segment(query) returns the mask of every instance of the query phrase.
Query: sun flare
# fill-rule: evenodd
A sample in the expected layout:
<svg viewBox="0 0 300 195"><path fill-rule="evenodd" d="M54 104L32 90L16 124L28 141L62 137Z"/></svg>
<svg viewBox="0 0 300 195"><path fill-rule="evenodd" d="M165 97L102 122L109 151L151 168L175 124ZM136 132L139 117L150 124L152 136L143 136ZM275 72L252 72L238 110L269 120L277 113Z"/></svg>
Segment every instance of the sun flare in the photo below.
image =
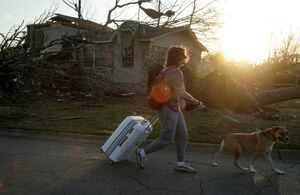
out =
<svg viewBox="0 0 300 195"><path fill-rule="evenodd" d="M283 1L275 0L268 0L260 1L258 0L248 1L228 0L224 6L224 25L220 32L221 44L220 49L227 58L234 60L243 60L258 63L267 58L270 52L275 46L275 42L279 40L283 40L289 33L293 32L299 35L300 27L295 15L297 7L300 7L300 2L292 0Z"/></svg>

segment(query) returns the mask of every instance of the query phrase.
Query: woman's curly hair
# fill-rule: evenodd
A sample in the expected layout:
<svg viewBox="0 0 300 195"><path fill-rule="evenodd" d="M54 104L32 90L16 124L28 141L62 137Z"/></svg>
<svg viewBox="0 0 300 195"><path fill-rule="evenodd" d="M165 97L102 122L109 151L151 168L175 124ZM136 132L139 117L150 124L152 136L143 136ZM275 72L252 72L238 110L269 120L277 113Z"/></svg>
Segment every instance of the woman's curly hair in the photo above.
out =
<svg viewBox="0 0 300 195"><path fill-rule="evenodd" d="M174 46L176 47L171 47L168 51L166 55L164 67L170 66L174 66L179 67L181 64L182 66L182 61L184 58L185 62L183 63L187 63L189 61L189 57L188 52L186 48L181 46Z"/></svg>

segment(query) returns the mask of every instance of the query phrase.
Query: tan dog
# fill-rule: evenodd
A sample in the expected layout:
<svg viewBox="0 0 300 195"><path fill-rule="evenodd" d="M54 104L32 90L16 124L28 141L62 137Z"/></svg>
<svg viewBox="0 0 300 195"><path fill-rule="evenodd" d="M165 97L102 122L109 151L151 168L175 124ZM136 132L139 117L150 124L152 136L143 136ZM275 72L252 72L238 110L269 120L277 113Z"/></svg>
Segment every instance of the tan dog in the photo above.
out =
<svg viewBox="0 0 300 195"><path fill-rule="evenodd" d="M234 165L241 169L241 170L246 171L250 170L251 173L255 173L256 171L253 166L258 156L264 153L266 157L270 163L273 170L278 174L285 174L285 172L275 168L274 163L272 159L271 154L273 147L276 141L281 141L287 143L289 139L288 135L288 131L286 126L275 126L268 129L251 133L233 133L222 136L222 141L219 150L214 154L213 154L211 163L214 167L219 165L214 161L217 154L221 153L224 147L224 146L230 150L234 152ZM250 168L249 169L242 166L239 163L241 155L243 151L249 152L251 156Z"/></svg>

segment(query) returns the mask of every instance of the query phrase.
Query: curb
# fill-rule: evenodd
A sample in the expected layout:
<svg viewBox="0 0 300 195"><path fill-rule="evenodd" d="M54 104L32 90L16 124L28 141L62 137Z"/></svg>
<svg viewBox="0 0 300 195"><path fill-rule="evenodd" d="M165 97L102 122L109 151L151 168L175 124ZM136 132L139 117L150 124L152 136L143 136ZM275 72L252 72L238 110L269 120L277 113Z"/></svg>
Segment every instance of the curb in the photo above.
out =
<svg viewBox="0 0 300 195"><path fill-rule="evenodd" d="M69 133L63 132L44 131L28 129L30 130L14 129L0 129L0 136L23 138L38 139L56 141L65 141L77 143L88 144L101 144L105 142L108 138L109 136L100 135L84 134ZM213 149L217 149L219 146L219 144L201 143L194 142L190 142L189 141L188 146L193 148L196 147L201 147ZM155 139L146 139L143 143L143 145L146 145L152 142Z"/></svg>
<svg viewBox="0 0 300 195"><path fill-rule="evenodd" d="M0 136L35 139L44 140L57 141L64 142L72 144L89 145L95 145L99 146L103 144L108 138L108 136L98 135L84 134L80 134L60 132L43 131L37 130L32 130L10 129L0 129ZM273 149L272 156L284 162L289 163L295 163L300 164L300 150L288 149ZM219 144L188 142L189 151L200 152L208 152L212 153L217 151ZM153 141L153 139L148 139L144 141L143 145L146 145Z"/></svg>
<svg viewBox="0 0 300 195"><path fill-rule="evenodd" d="M0 129L0 136L5 136L10 137L21 138L38 139L43 140L58 141L71 143L82 144L87 144L85 145L93 144L91 145L103 143L107 138L108 137L99 135L81 134L70 133L60 132L44 131L36 130L31 130L11 129Z"/></svg>

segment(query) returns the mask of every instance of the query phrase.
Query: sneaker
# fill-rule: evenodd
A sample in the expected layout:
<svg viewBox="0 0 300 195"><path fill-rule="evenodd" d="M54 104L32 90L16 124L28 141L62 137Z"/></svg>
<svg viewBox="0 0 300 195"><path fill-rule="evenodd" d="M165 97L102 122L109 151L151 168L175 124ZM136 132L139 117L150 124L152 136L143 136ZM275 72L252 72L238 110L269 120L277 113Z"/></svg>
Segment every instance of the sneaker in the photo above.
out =
<svg viewBox="0 0 300 195"><path fill-rule="evenodd" d="M145 157L142 157L141 152L141 150L143 149L139 148L135 151L136 157L136 161L138 165L141 169L144 169L145 167L145 159L146 161Z"/></svg>
<svg viewBox="0 0 300 195"><path fill-rule="evenodd" d="M175 171L181 172L196 173L197 173L196 169L194 168L189 164L185 162L186 163L181 164L183 165L177 166L175 167Z"/></svg>

